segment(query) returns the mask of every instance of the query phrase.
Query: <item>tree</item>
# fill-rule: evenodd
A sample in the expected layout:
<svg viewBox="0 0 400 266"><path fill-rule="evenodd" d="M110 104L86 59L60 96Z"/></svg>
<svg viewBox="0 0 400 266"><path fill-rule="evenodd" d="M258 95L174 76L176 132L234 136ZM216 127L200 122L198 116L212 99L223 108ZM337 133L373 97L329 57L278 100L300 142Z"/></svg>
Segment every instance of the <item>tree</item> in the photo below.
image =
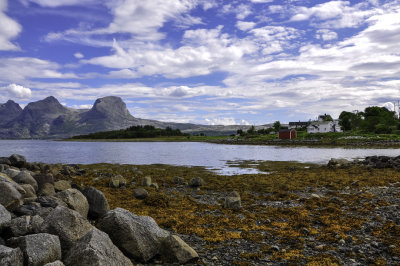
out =
<svg viewBox="0 0 400 266"><path fill-rule="evenodd" d="M247 132L249 135L253 135L255 132L255 128L253 124L247 131Z"/></svg>
<svg viewBox="0 0 400 266"><path fill-rule="evenodd" d="M275 131L279 131L280 127L281 129L281 125L280 121L275 121L273 125L273 129L274 127Z"/></svg>
<svg viewBox="0 0 400 266"><path fill-rule="evenodd" d="M362 114L364 113L360 113L357 111L350 112L344 111L342 111L339 117L339 124L342 128L342 130L347 131L355 130L359 129L360 126L362 121Z"/></svg>

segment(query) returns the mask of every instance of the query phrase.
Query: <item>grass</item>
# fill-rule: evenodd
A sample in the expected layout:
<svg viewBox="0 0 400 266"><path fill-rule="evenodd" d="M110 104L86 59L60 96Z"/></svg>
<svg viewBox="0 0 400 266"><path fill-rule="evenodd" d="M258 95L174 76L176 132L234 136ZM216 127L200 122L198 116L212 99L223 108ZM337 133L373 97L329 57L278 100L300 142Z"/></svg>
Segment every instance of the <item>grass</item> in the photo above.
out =
<svg viewBox="0 0 400 266"><path fill-rule="evenodd" d="M126 165L98 164L80 166L88 170L86 176L75 176L73 180L85 186L92 185L102 191L108 199L111 208L120 207L127 209L138 215L147 215L153 217L160 226L180 234L195 235L204 239L210 245L225 243L237 239L242 239L258 245L259 249L239 254L234 263L241 265L268 257L271 261L315 265L338 265L338 259L325 253L333 247L341 239L345 239L367 222L375 209L390 204L384 200L359 188L386 186L400 181L400 173L392 169L371 169L363 168L331 169L324 166L308 165L291 162L258 162L258 167L272 173L240 176L218 176L200 167L183 167L164 165L142 165L138 166ZM400 256L400 227L393 223L383 223L373 230L375 237L388 245L395 245L387 250L392 255ZM243 208L237 211L225 209L221 205L210 202L200 203L196 198L216 196L216 203L222 203L221 195L234 190L241 194ZM147 188L150 194L149 198L143 201L135 199L132 194L132 188L136 187L142 176L150 175L154 181L158 183L161 189ZM195 192L186 188L177 189L173 180L175 176L180 176L187 182L193 177L199 176L205 180L205 184L200 191ZM108 188L108 179L94 180L100 173L121 174L127 179L129 186L125 189ZM319 254L311 256L305 253L305 245L311 239L325 245ZM301 193L310 195L321 190L326 191L326 195L319 197L303 197ZM272 250L264 243L270 242L286 248L280 250ZM357 189L358 193L341 193L346 189ZM355 242L363 240L353 237ZM383 259L376 258L376 264ZM282 205L273 205L279 201ZM137 168L143 173L138 173Z"/></svg>

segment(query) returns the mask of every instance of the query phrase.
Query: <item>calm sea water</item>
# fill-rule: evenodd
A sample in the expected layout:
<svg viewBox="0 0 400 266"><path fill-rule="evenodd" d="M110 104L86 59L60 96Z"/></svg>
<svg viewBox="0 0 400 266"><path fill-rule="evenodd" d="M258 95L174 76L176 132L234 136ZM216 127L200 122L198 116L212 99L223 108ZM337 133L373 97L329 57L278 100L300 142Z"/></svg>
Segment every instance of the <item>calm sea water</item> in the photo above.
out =
<svg viewBox="0 0 400 266"><path fill-rule="evenodd" d="M332 158L354 159L374 155L381 155L396 156L400 155L400 149L362 149L328 148L292 147L272 146L238 145L228 145L188 142L64 142L40 140L0 140L0 156L9 156L15 153L23 155L31 162L87 164L98 163L145 164L166 164L184 166L203 166L223 174L255 173L256 169L242 169L229 167L227 161L244 160L297 161L301 162L326 163Z"/></svg>

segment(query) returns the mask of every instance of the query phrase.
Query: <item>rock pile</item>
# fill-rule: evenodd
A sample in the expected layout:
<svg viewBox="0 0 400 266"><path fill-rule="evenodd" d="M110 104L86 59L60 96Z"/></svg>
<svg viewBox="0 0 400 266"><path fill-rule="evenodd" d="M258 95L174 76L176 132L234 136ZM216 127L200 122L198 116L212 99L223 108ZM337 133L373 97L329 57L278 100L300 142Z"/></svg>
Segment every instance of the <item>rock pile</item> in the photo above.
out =
<svg viewBox="0 0 400 266"><path fill-rule="evenodd" d="M333 158L327 163L328 167L335 168L344 168L356 165L361 166L359 165L363 165L367 167L375 168L379 169L388 168L400 169L400 156L395 157L383 156L369 156L362 160L358 160L350 161L346 159L337 159Z"/></svg>
<svg viewBox="0 0 400 266"><path fill-rule="evenodd" d="M127 210L120 208L110 210L107 200L102 192L93 187L82 189L71 188L71 184L64 180L55 181L49 166L27 163L24 157L20 155L13 155L8 158L0 158L0 265L68 265L132 265L136 263L147 263L156 258L166 263L177 263L182 264L198 260L198 254L180 238L161 228L157 224L151 217L136 215ZM74 171L80 171L75 167L63 167L61 171L68 169L68 176ZM122 183L120 178L118 186Z"/></svg>

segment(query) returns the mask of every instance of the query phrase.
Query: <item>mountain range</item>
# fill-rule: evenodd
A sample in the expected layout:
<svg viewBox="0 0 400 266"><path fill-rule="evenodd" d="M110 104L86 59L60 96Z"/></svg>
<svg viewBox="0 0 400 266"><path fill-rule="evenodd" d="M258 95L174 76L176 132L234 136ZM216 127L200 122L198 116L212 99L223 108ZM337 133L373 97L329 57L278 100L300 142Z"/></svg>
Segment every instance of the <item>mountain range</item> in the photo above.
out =
<svg viewBox="0 0 400 266"><path fill-rule="evenodd" d="M230 126L216 125L218 126L183 123L164 122L152 120L137 118L131 115L121 97L109 96L97 99L94 103L92 109L76 109L64 107L55 97L51 96L41 100L29 103L23 110L18 104L11 100L3 104L0 104L0 139L24 139L67 138L76 135L86 134L101 131L123 129L135 125L151 125L160 128L167 128L165 127L177 128L184 132L193 134L202 133L209 135L228 135L234 133L239 129L247 130L249 126L234 125Z"/></svg>

